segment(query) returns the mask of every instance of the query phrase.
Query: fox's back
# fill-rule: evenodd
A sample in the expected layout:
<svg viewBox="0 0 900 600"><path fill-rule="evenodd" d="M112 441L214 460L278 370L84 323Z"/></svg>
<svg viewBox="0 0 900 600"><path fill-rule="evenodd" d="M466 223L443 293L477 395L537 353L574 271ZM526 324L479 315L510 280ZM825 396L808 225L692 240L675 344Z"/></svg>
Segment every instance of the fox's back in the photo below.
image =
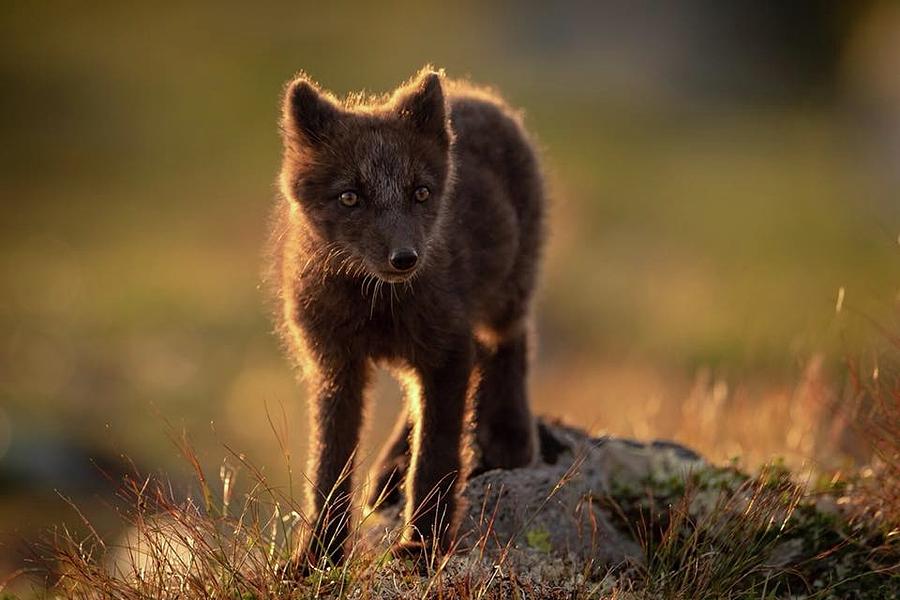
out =
<svg viewBox="0 0 900 600"><path fill-rule="evenodd" d="M522 305L527 303L534 286L542 243L545 211L544 188L534 145L524 128L521 115L510 108L494 94L465 84L452 84L449 89L450 120L454 136L455 180L453 213L455 218L449 238L457 256L456 265L464 265L469 279L472 305L477 310L476 320L502 321L512 304L519 313Z"/></svg>

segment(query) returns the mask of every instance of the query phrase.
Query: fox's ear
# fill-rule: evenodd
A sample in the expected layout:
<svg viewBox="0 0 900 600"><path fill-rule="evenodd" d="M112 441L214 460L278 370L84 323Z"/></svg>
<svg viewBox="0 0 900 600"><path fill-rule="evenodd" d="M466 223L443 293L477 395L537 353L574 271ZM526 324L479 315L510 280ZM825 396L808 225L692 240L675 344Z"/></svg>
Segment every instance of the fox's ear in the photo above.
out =
<svg viewBox="0 0 900 600"><path fill-rule="evenodd" d="M425 70L409 84L399 89L395 94L394 100L397 113L402 119L406 120L419 131L428 135L436 136L444 142L449 142L450 137L449 124L447 118L448 112L444 95L441 76L437 71Z"/></svg>
<svg viewBox="0 0 900 600"><path fill-rule="evenodd" d="M283 107L283 131L287 141L297 141L298 136L304 142L315 145L321 142L325 133L332 123L338 119L340 112L339 107L330 99L328 95L320 91L317 86L304 76L300 76L289 83L284 94Z"/></svg>

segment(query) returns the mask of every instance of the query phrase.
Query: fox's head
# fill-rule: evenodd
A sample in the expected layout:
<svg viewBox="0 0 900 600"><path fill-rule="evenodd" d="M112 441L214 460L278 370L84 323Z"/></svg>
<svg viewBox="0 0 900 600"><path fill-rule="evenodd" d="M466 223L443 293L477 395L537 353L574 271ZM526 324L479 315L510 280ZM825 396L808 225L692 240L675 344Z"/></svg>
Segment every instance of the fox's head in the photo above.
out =
<svg viewBox="0 0 900 600"><path fill-rule="evenodd" d="M349 259L367 273L389 282L405 281L425 264L439 234L439 222L449 195L453 167L451 155L452 134L441 74L426 70L380 102L366 103L352 99L342 104L302 75L288 84L285 92L282 123L284 158L280 180L281 190L317 245L332 255Z"/></svg>

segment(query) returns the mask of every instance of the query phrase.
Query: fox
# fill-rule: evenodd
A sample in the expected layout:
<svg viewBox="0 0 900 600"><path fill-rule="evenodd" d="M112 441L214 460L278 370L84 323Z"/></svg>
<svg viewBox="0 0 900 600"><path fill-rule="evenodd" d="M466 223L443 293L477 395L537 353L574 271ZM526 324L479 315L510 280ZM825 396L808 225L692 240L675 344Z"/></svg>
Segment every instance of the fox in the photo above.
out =
<svg viewBox="0 0 900 600"><path fill-rule="evenodd" d="M342 563L352 531L353 468L364 420L364 396L375 366L384 366L400 380L406 405L377 460L367 506L403 503L404 529L392 552L413 558L453 551L463 505L461 492L468 477L487 470L523 468L536 459L537 433L525 386L533 342L533 299L545 234L545 191L535 143L524 127L522 112L511 108L497 93L427 66L388 95L369 96L359 93L340 100L301 71L284 87L280 127L283 151L270 239L270 281L274 295L276 328L308 389L310 428L306 513L312 525L291 559L297 567Z"/></svg>

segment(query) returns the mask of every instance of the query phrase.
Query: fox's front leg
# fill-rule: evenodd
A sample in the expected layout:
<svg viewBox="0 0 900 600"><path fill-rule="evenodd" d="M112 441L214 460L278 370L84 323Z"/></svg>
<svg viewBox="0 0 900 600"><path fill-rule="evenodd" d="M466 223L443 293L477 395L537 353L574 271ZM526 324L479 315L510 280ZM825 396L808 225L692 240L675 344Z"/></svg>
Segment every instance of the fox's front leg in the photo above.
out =
<svg viewBox="0 0 900 600"><path fill-rule="evenodd" d="M468 390L474 362L474 345L469 338L431 364L418 366L419 393L410 399L413 424L411 461L406 483L405 517L409 526L399 550L417 553L434 549L442 553L450 548L458 525L459 497L468 469L463 459L463 441Z"/></svg>
<svg viewBox="0 0 900 600"><path fill-rule="evenodd" d="M311 527L295 558L298 567L303 568L321 563L324 558L330 564L339 564L344 559L344 549L350 531L353 461L359 440L363 409L362 400L367 377L367 366L364 360L347 360L337 364L316 366L310 379L310 397L311 427L308 471L310 478L307 500L307 511Z"/></svg>

